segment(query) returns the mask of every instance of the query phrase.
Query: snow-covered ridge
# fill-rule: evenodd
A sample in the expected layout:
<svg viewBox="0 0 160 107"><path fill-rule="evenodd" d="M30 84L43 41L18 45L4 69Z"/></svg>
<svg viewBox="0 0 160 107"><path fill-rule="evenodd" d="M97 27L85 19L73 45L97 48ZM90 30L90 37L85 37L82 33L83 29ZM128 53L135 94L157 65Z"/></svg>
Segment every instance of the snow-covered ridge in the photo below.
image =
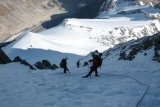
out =
<svg viewBox="0 0 160 107"><path fill-rule="evenodd" d="M160 22L159 21L155 21L151 22L151 23L147 25L139 26L131 28L125 27L115 27L115 28L111 30L106 33L103 34L98 37L93 38L95 39L99 42L106 46L111 47L115 46L117 44L126 42L130 40L135 39L135 40L142 37L147 36L153 35L154 34L160 31Z"/></svg>
<svg viewBox="0 0 160 107"><path fill-rule="evenodd" d="M34 58L36 61L43 57L44 58L46 57L43 55L38 55L36 52L38 51L33 51L33 52L30 50L45 50L56 51L64 53L71 53L79 55L86 55L92 51L96 49L102 52L108 49L109 48L113 47L117 44L129 41L129 40L136 39L140 38L144 36L148 36L154 34L159 31L160 31L160 24L158 20L152 21L154 20L140 21L131 21L131 19L126 17L117 17L119 18L105 19L67 19L60 25L54 28L39 33L34 33L30 32L26 34L9 45L3 48L3 49L8 56L12 59L19 55L20 56L28 61Z"/></svg>
<svg viewBox="0 0 160 107"><path fill-rule="evenodd" d="M105 19L95 19L91 20L85 19L66 19L63 24L64 24L64 26L73 31L78 29L85 32L91 36L88 36L92 39L93 39L100 43L107 48L109 48L114 46L117 44L121 43L126 42L133 39L137 39L145 36L149 36L154 34L160 31L160 21L156 20L152 21L137 21L139 22L134 21L130 21L128 17L128 19L124 17L117 17L119 18ZM118 25L119 23L119 27Z"/></svg>

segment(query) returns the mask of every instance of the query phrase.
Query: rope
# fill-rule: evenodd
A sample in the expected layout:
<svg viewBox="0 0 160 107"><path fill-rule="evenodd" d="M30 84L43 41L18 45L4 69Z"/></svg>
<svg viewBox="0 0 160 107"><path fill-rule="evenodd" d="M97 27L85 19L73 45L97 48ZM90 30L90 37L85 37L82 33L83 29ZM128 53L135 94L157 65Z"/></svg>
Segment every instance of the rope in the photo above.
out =
<svg viewBox="0 0 160 107"><path fill-rule="evenodd" d="M147 85L147 88L144 93L141 97L139 101L138 102L135 107L138 107L140 103L143 99L147 93L150 87L151 86ZM156 71L152 71L155 72L160 71L160 70L154 70ZM145 85L146 85L146 84L145 83Z"/></svg>
<svg viewBox="0 0 160 107"><path fill-rule="evenodd" d="M138 107L141 102L144 98L147 93L148 89L150 88L149 85L145 84L134 78L130 76L123 75L111 74L107 74L109 75L116 76L120 76L129 78L134 80L138 83L142 85L147 87L145 91L140 98L136 104L135 107Z"/></svg>
<svg viewBox="0 0 160 107"><path fill-rule="evenodd" d="M107 75L116 76L120 76L130 78L134 80L138 83L144 86L148 86L148 85L143 83L136 79L130 76L123 75L113 74L109 74Z"/></svg>
<svg viewBox="0 0 160 107"><path fill-rule="evenodd" d="M147 93L147 92L149 88L149 87L148 85L145 91L137 103L135 107L138 107L141 102L144 98Z"/></svg>

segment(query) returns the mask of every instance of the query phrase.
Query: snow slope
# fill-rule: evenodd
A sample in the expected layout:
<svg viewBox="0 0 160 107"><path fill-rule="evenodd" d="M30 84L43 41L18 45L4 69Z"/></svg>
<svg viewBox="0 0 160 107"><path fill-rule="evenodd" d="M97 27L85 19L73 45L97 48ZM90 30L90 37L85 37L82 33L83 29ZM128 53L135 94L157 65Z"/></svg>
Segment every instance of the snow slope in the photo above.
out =
<svg viewBox="0 0 160 107"><path fill-rule="evenodd" d="M52 63L58 64L63 57L68 57L68 67L71 73L63 74L62 69L50 70L30 70L29 68L18 63L12 63L5 65L0 65L0 106L3 107L160 107L160 77L159 79L160 71L160 63L152 60L154 53L154 47L152 47L147 50L139 52L133 60L131 61L118 60L119 56L119 50L112 51L104 60L101 69L98 69L100 77L95 77L93 73L91 78L83 79L82 76L86 75L89 69L88 66L82 67L83 61L86 61L88 57L87 54L96 49L102 52L113 47L117 44L134 39L140 38L144 36L148 36L160 31L160 24L158 19L154 20L146 18L143 13L134 13L136 14L122 15L110 15L112 16L104 15L109 19L66 19L63 23L58 26L42 32L38 33L26 32L9 45L3 48L6 54L12 59L18 55L23 59L26 59L29 63L33 64L37 61L44 59L48 60ZM76 62L81 58L81 67L76 69ZM147 53L147 56L143 55Z"/></svg>
<svg viewBox="0 0 160 107"><path fill-rule="evenodd" d="M147 51L147 56L144 56L143 52L138 54L138 56L132 61L117 61L118 57L116 56L116 52L112 54L104 60L101 69L98 69L100 77L95 77L93 73L91 78L83 79L82 76L86 75L88 71L88 66L84 67L76 68L75 65L69 66L71 74L63 74L61 68L54 71L50 70L31 70L27 67L19 64L20 63L13 63L5 65L0 65L0 103L1 107L54 107L115 107L136 107L134 106L143 107L160 107L160 96L159 92L160 86L159 84L160 80L159 76L160 74L160 63L154 62L152 60L153 52L153 48Z"/></svg>

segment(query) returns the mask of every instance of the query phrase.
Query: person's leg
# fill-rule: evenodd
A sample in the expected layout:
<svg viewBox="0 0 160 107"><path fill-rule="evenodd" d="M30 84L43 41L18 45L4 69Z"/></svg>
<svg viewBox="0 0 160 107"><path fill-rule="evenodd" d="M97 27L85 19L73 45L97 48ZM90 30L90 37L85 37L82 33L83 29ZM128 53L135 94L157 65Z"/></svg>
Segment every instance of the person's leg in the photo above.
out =
<svg viewBox="0 0 160 107"><path fill-rule="evenodd" d="M67 66L66 68L66 72L67 70L70 75L70 72Z"/></svg>
<svg viewBox="0 0 160 107"><path fill-rule="evenodd" d="M98 73L97 68L94 69L95 73L95 76L99 76Z"/></svg>
<svg viewBox="0 0 160 107"><path fill-rule="evenodd" d="M85 76L81 77L84 78L86 78L91 75L94 70L93 71L93 67L91 67L89 73Z"/></svg>
<svg viewBox="0 0 160 107"><path fill-rule="evenodd" d="M68 67L66 67L66 71L69 71Z"/></svg>
<svg viewBox="0 0 160 107"><path fill-rule="evenodd" d="M66 73L67 70L65 66L63 69L64 69L64 73Z"/></svg>

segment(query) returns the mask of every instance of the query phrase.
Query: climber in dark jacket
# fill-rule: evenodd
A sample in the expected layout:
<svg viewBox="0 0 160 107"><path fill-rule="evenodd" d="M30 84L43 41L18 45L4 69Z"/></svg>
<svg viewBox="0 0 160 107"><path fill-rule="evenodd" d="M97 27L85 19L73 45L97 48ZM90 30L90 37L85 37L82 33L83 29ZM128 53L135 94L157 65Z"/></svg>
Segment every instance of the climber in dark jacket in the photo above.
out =
<svg viewBox="0 0 160 107"><path fill-rule="evenodd" d="M66 73L67 70L69 73L69 70L67 66L67 59L69 58L65 57L67 58L63 58L60 63L60 67L64 69L64 73Z"/></svg>
<svg viewBox="0 0 160 107"><path fill-rule="evenodd" d="M99 77L97 76L99 76L97 71L98 67L100 67L101 62L101 58L100 55L99 55L96 53L97 54L93 55L92 54L93 60L89 60L89 61L91 64L90 70L88 74L87 75L82 77L82 78L86 78L91 75L94 70L95 72L95 76ZM96 52L98 51L94 51Z"/></svg>

